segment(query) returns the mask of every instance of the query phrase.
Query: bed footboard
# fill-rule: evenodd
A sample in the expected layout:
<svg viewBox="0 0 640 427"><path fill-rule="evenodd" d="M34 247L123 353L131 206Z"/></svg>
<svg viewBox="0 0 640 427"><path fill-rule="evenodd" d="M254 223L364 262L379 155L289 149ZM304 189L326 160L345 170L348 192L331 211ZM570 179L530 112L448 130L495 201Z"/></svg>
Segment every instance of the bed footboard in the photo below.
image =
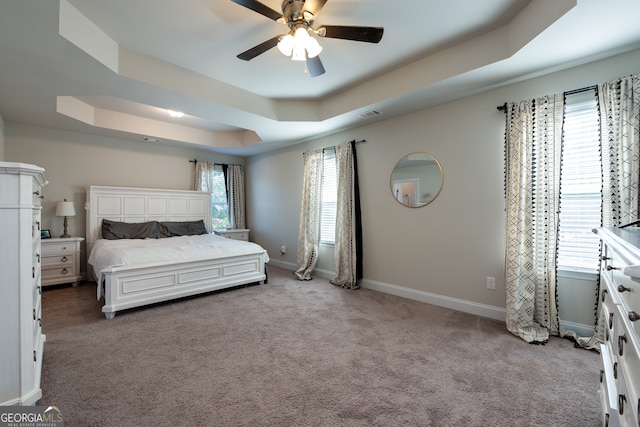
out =
<svg viewBox="0 0 640 427"><path fill-rule="evenodd" d="M263 283L266 279L264 258L263 254L237 256L215 260L208 259L170 264L151 264L132 267L124 266L111 268L103 272L104 276L104 295L105 303L101 310L107 319L112 319L117 311L232 287L259 282Z"/></svg>

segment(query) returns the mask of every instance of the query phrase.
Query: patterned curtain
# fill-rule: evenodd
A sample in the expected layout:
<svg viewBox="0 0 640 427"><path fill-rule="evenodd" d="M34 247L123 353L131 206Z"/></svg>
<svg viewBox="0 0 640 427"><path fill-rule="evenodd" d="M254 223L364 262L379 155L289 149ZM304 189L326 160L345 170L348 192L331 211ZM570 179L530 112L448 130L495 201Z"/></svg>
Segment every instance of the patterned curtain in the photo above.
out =
<svg viewBox="0 0 640 427"><path fill-rule="evenodd" d="M228 165L226 177L227 183L227 188L229 212L229 216L232 228L241 229L246 228L245 199L244 168L243 165Z"/></svg>
<svg viewBox="0 0 640 427"><path fill-rule="evenodd" d="M602 221L604 227L620 226L639 219L640 209L640 75L635 75L598 85L598 91L601 122L602 177L603 175L602 192L603 214ZM601 318L600 292L599 283L596 292L596 324L594 336L576 338L577 344L588 349L597 349L604 340L604 328L605 320Z"/></svg>
<svg viewBox="0 0 640 427"><path fill-rule="evenodd" d="M599 85L598 89L601 114L601 132L603 159L604 166L603 171L604 182L603 189L603 198L605 216L602 223L606 226L619 226L639 219L640 194L639 196L640 164L640 75L636 75Z"/></svg>
<svg viewBox="0 0 640 427"><path fill-rule="evenodd" d="M322 149L318 150L311 151L303 153L304 163L303 190L301 208L297 249L297 270L293 273L301 280L312 280L311 273L316 263L319 250L322 202L322 185L324 154Z"/></svg>
<svg viewBox="0 0 640 427"><path fill-rule="evenodd" d="M505 185L507 209L506 220L506 320L508 330L529 343L547 343L550 334L559 334L559 325L556 301L556 259L558 220L561 138L563 107L563 95L554 95L507 105L506 156L506 180Z"/></svg>
<svg viewBox="0 0 640 427"><path fill-rule="evenodd" d="M213 185L213 181L214 163L210 162L204 162L196 160L195 165L194 177L193 181L192 190L195 191L205 191L212 194L214 183ZM211 229L211 218L210 220L209 229Z"/></svg>
<svg viewBox="0 0 640 427"><path fill-rule="evenodd" d="M361 238L361 224L359 218L359 195L357 189L357 165L355 149L355 141L336 146L337 203L336 228L335 261L337 274L331 281L332 284L345 288L358 289L357 281L362 275L358 276L358 265L361 260L361 253L358 253L358 242ZM360 228L360 236L358 240L358 228Z"/></svg>
<svg viewBox="0 0 640 427"><path fill-rule="evenodd" d="M192 188L193 191L205 191L210 193L213 189L213 181L214 163L208 162L196 161L195 166L194 176Z"/></svg>

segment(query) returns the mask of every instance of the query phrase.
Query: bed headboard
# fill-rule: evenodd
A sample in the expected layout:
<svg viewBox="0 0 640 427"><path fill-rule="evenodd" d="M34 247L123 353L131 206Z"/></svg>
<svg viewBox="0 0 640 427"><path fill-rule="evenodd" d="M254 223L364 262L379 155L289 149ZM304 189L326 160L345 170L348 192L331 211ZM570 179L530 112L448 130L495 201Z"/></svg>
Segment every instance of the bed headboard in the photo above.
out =
<svg viewBox="0 0 640 427"><path fill-rule="evenodd" d="M89 251L95 240L101 238L101 231L102 219L125 222L168 221L192 221L203 220L207 231L211 233L211 208L210 193L195 191L138 188L94 186L87 187L86 202L86 238Z"/></svg>

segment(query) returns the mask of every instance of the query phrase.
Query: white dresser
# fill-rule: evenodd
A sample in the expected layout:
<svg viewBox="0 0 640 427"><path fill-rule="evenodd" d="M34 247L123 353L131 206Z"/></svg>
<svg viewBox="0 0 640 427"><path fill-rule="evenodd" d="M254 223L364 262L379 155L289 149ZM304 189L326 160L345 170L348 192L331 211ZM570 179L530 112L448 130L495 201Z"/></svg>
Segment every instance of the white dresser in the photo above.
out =
<svg viewBox="0 0 640 427"><path fill-rule="evenodd" d="M605 343L601 346L600 397L602 413L602 426L640 426L640 338L640 229L628 228L601 228L594 230L603 241L603 259L601 273L600 295L602 306L601 321L605 322Z"/></svg>
<svg viewBox="0 0 640 427"><path fill-rule="evenodd" d="M80 243L85 239L80 237L72 237L68 238L59 238L43 239L41 242L42 267L41 282L42 286L71 283L76 287L81 279L80 270Z"/></svg>
<svg viewBox="0 0 640 427"><path fill-rule="evenodd" d="M214 233L221 236L231 239L245 241L249 241L249 229L227 229L223 230L215 230Z"/></svg>
<svg viewBox="0 0 640 427"><path fill-rule="evenodd" d="M41 258L40 249L41 213L41 189L46 183L42 168L28 164L0 162L0 317L0 341L2 348L0 352L0 405L34 405L41 397L40 381L42 365L43 349L45 338L41 330Z"/></svg>

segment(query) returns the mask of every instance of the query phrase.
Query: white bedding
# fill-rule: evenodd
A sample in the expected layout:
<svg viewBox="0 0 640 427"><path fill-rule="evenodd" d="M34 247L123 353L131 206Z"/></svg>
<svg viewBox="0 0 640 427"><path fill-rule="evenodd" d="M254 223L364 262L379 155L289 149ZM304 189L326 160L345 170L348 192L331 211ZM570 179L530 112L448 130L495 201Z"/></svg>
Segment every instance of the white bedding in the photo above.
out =
<svg viewBox="0 0 640 427"><path fill-rule="evenodd" d="M230 239L213 234L202 234L204 235L183 236L157 239L127 239L113 240L99 239L95 241L87 262L92 266L98 285L97 296L99 300L102 295L102 279L103 271L111 267L133 265L196 260L203 259L222 258L237 255L263 254L265 264L270 260L265 249L255 243Z"/></svg>

